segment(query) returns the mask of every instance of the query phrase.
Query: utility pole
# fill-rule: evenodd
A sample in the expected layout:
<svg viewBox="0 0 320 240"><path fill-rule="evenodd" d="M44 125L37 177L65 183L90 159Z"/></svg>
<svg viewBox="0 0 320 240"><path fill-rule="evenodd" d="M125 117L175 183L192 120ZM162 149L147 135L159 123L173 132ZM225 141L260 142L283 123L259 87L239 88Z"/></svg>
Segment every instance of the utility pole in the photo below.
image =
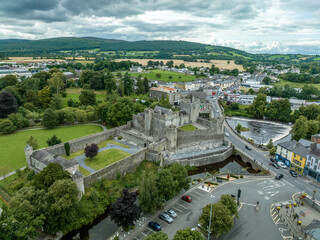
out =
<svg viewBox="0 0 320 240"><path fill-rule="evenodd" d="M210 240L211 226L212 212L212 208L213 202L212 204L213 198L216 196L211 195L210 198L211 196L210 205L211 203L210 212L210 218L209 222L208 235L208 240Z"/></svg>
<svg viewBox="0 0 320 240"><path fill-rule="evenodd" d="M237 197L237 205L241 204L240 203L239 201L241 194L241 190L239 187Z"/></svg>

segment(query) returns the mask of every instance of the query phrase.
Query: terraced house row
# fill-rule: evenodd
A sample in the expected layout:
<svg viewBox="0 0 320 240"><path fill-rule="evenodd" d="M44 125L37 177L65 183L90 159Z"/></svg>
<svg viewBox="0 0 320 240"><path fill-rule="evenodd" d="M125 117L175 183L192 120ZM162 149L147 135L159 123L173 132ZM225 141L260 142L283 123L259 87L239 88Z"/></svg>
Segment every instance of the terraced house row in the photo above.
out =
<svg viewBox="0 0 320 240"><path fill-rule="evenodd" d="M284 142L277 144L276 160L284 163L288 167L294 170L300 174L304 174L313 178L320 182L320 144L316 142L312 142L304 140L300 140L299 142L292 140L290 141Z"/></svg>

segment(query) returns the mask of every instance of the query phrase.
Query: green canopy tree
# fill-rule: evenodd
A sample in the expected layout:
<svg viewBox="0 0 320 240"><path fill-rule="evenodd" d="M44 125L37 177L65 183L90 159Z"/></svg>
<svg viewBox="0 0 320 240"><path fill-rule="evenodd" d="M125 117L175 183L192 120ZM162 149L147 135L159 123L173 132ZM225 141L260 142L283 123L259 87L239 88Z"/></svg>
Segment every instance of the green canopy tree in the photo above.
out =
<svg viewBox="0 0 320 240"><path fill-rule="evenodd" d="M156 184L156 180L155 175L151 172L143 172L139 182L139 194L138 196L139 200L139 204L145 213L154 213L161 205L161 200L159 196L159 192Z"/></svg>
<svg viewBox="0 0 320 240"><path fill-rule="evenodd" d="M59 94L62 89L63 89L65 85L64 81L66 80L66 76L61 72L55 72L57 73L53 73L50 79L48 79L48 85L56 90L56 94L57 93Z"/></svg>
<svg viewBox="0 0 320 240"><path fill-rule="evenodd" d="M80 104L83 105L95 105L96 103L96 94L91 90L83 90L80 92L79 101L80 99Z"/></svg>
<svg viewBox="0 0 320 240"><path fill-rule="evenodd" d="M159 231L161 232L154 232L143 239L144 240L169 240L168 235L166 233Z"/></svg>
<svg viewBox="0 0 320 240"><path fill-rule="evenodd" d="M259 93L255 99L254 99L253 103L249 106L248 111L251 114L256 117L260 118L264 116L265 110L267 105L266 96L265 94Z"/></svg>
<svg viewBox="0 0 320 240"><path fill-rule="evenodd" d="M106 89L108 94L111 94L113 90L115 90L117 86L116 85L116 81L113 74L109 71L108 71L105 76L104 78L105 86Z"/></svg>
<svg viewBox="0 0 320 240"><path fill-rule="evenodd" d="M173 238L173 240L203 240L207 239L203 236L203 234L195 230L191 230L191 228L185 228L187 229L182 229L177 231Z"/></svg>
<svg viewBox="0 0 320 240"><path fill-rule="evenodd" d="M231 214L232 215L237 214L237 205L235 201L235 198L228 194L225 194L221 195L221 203L222 203L227 207Z"/></svg>
<svg viewBox="0 0 320 240"><path fill-rule="evenodd" d="M292 120L291 113L291 107L290 103L288 99L283 99L279 100L273 100L266 108L266 113L265 115L270 119L282 121L286 122L290 122Z"/></svg>
<svg viewBox="0 0 320 240"><path fill-rule="evenodd" d="M159 192L160 197L161 195L161 199L169 200L175 196L176 195L179 184L178 181L175 181L169 169L162 169L158 174L158 176L156 180L156 182Z"/></svg>
<svg viewBox="0 0 320 240"><path fill-rule="evenodd" d="M298 141L302 138L306 138L308 131L308 121L306 117L302 116L300 116L293 126L292 129L292 137L293 139Z"/></svg>
<svg viewBox="0 0 320 240"><path fill-rule="evenodd" d="M169 169L172 175L173 179L173 180L178 182L178 187L177 191L179 191L183 189L188 190L190 186L190 178L188 178L188 172L186 168L186 167L179 163L175 163L171 165L170 165Z"/></svg>
<svg viewBox="0 0 320 240"><path fill-rule="evenodd" d="M126 73L123 78L122 81L123 81L124 93L124 94L128 96L132 94L133 92L133 81L131 77L128 73Z"/></svg>

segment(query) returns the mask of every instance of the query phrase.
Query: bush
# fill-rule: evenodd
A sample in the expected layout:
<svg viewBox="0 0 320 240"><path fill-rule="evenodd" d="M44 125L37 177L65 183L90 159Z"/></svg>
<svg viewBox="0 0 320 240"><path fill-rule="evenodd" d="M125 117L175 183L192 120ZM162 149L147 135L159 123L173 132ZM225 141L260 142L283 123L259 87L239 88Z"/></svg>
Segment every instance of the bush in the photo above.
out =
<svg viewBox="0 0 320 240"><path fill-rule="evenodd" d="M20 169L16 169L16 171L15 171L18 177L20 178L22 174L21 170Z"/></svg>
<svg viewBox="0 0 320 240"><path fill-rule="evenodd" d="M123 138L120 136L118 136L118 140L122 140Z"/></svg>
<svg viewBox="0 0 320 240"><path fill-rule="evenodd" d="M240 175L240 179L244 178L243 177L243 175Z"/></svg>
<svg viewBox="0 0 320 240"><path fill-rule="evenodd" d="M231 174L229 175L234 178L239 179L239 177L235 175Z"/></svg>
<svg viewBox="0 0 320 240"><path fill-rule="evenodd" d="M229 181L229 179L227 178L220 177L216 177L216 179L225 180L225 181Z"/></svg>
<svg viewBox="0 0 320 240"><path fill-rule="evenodd" d="M64 99L67 95L68 94L64 91L62 92L61 93L62 97L64 97Z"/></svg>
<svg viewBox="0 0 320 240"><path fill-rule="evenodd" d="M85 147L85 155L88 159L88 157L92 159L93 157L97 156L99 148L97 144L92 144L90 145Z"/></svg>
<svg viewBox="0 0 320 240"><path fill-rule="evenodd" d="M305 203L303 202L301 202L301 206L304 206Z"/></svg>
<svg viewBox="0 0 320 240"><path fill-rule="evenodd" d="M67 156L70 156L70 146L69 142L68 142L64 143L64 145L65 151Z"/></svg>
<svg viewBox="0 0 320 240"><path fill-rule="evenodd" d="M91 85L89 84L84 84L83 87L83 89L91 89Z"/></svg>
<svg viewBox="0 0 320 240"><path fill-rule="evenodd" d="M121 174L118 170L118 172L116 172L116 179L119 180L121 179Z"/></svg>
<svg viewBox="0 0 320 240"><path fill-rule="evenodd" d="M113 240L119 240L119 236L115 236Z"/></svg>
<svg viewBox="0 0 320 240"><path fill-rule="evenodd" d="M29 180L32 180L34 178L35 174L36 173L32 170L30 171L29 172L26 177L28 181Z"/></svg>
<svg viewBox="0 0 320 240"><path fill-rule="evenodd" d="M134 230L135 229L135 225L132 225L131 228L131 230Z"/></svg>
<svg viewBox="0 0 320 240"><path fill-rule="evenodd" d="M60 139L55 135L54 135L46 141L48 145L48 146L52 146L58 144L60 144L62 142L61 139Z"/></svg>
<svg viewBox="0 0 320 240"><path fill-rule="evenodd" d="M14 125L9 119L5 119L1 121L0 119L0 131L7 133L8 133L12 132L16 130L16 126L14 126Z"/></svg>
<svg viewBox="0 0 320 240"><path fill-rule="evenodd" d="M13 191L15 192L19 190L23 187L24 187L25 183L22 182L20 183L15 186L14 185Z"/></svg>

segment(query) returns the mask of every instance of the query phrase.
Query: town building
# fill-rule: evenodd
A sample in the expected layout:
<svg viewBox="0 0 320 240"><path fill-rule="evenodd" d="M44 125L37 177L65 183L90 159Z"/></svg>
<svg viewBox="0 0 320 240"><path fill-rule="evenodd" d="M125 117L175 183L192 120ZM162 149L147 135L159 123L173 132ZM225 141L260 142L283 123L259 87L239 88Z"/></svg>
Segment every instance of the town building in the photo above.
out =
<svg viewBox="0 0 320 240"><path fill-rule="evenodd" d="M150 90L150 95L152 98L161 99L168 99L168 100L172 105L180 102L181 96L180 92L176 88L172 88L163 86L158 86L160 87L152 87Z"/></svg>
<svg viewBox="0 0 320 240"><path fill-rule="evenodd" d="M290 168L294 170L298 173L301 174L303 174L304 168L306 163L307 155L309 151L309 149L305 147L298 142L296 145L296 147L292 150L293 154L292 155L291 164Z"/></svg>
<svg viewBox="0 0 320 240"><path fill-rule="evenodd" d="M139 72L137 73L143 72L143 69L141 67L137 66L133 66L130 68L130 72Z"/></svg>
<svg viewBox="0 0 320 240"><path fill-rule="evenodd" d="M320 144L320 134L316 134L311 136L311 141L316 143Z"/></svg>
<svg viewBox="0 0 320 240"><path fill-rule="evenodd" d="M291 141L283 142L278 144L277 147L276 156L276 160L279 161L283 162L286 166L290 167L291 163L291 160L293 156L293 150L296 146L297 145L297 141L293 140Z"/></svg>
<svg viewBox="0 0 320 240"><path fill-rule="evenodd" d="M310 224L302 228L302 232L303 231L305 235L303 239L308 240L320 240L320 221L316 219L314 219Z"/></svg>
<svg viewBox="0 0 320 240"><path fill-rule="evenodd" d="M307 158L306 165L304 170L304 174L313 178L320 182L320 144L314 143L311 147L309 153L307 154Z"/></svg>

